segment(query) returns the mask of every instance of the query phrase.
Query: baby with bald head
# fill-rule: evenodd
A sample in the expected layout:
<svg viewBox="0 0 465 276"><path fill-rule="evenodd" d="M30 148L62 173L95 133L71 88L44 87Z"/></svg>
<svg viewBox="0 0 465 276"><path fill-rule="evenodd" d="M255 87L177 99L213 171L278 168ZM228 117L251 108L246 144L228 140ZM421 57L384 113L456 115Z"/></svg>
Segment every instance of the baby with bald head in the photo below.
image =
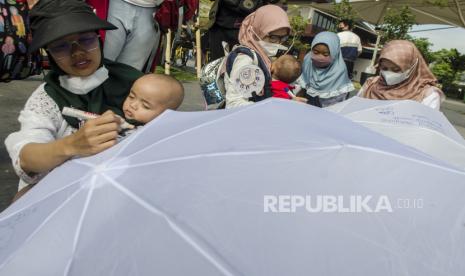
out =
<svg viewBox="0 0 465 276"><path fill-rule="evenodd" d="M159 115L167 109L176 110L182 103L184 96L184 89L182 84L172 76L160 74L147 74L138 79L133 85L128 96L123 104L123 110L126 120L131 123L146 124Z"/></svg>

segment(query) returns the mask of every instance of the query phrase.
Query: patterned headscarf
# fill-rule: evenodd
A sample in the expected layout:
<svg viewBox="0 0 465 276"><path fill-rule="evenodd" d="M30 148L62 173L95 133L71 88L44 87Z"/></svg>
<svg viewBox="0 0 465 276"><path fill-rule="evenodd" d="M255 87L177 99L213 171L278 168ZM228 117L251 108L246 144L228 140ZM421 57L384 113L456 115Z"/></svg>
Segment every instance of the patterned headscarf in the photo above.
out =
<svg viewBox="0 0 465 276"><path fill-rule="evenodd" d="M271 61L270 59L257 41L257 36L262 39L271 32L275 31L281 28L287 28L290 33L291 28L287 14L281 7L274 5L266 5L261 7L249 15L243 20L239 33L239 43L252 49L258 53L269 69L271 66Z"/></svg>
<svg viewBox="0 0 465 276"><path fill-rule="evenodd" d="M363 97L372 99L389 100L398 100L405 99L414 100L420 102L429 95L426 94L430 87L436 86L437 80L428 67L420 52L412 42L404 40L393 40L386 44L380 54L380 59L387 59L395 64L404 72L413 67L411 74L408 79L396 85L388 86L382 77L378 76L370 79L364 84L364 88Z"/></svg>

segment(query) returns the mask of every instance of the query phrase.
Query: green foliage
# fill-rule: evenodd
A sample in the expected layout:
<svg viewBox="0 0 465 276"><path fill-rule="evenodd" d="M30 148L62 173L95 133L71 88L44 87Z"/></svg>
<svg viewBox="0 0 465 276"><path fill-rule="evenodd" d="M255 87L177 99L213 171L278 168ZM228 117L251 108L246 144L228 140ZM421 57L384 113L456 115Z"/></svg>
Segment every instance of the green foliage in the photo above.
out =
<svg viewBox="0 0 465 276"><path fill-rule="evenodd" d="M302 35L306 28L309 23L310 23L309 20L304 20L302 16L298 15L296 16L292 16L289 21L292 28L293 34L294 35Z"/></svg>
<svg viewBox="0 0 465 276"><path fill-rule="evenodd" d="M446 0L425 0L427 1L423 1L427 4L432 4L436 6L443 7L443 8L448 6L448 2L450 1Z"/></svg>
<svg viewBox="0 0 465 276"><path fill-rule="evenodd" d="M448 63L452 69L452 70L457 71L464 71L465 69L465 55L463 55L455 49L443 49L439 51L438 51L433 54L434 61L438 63Z"/></svg>
<svg viewBox="0 0 465 276"><path fill-rule="evenodd" d="M434 63L432 67L432 71L436 76L443 84L443 86L450 86L454 81L458 80L462 73L465 69L465 55L462 54L455 49L442 49L442 50L432 53Z"/></svg>
<svg viewBox="0 0 465 276"><path fill-rule="evenodd" d="M170 75L176 78L177 80L182 81L194 81L198 80L198 79L195 74L177 67L171 66L170 71ZM160 66L157 66L156 69L155 73L160 74L164 74L165 70L164 67Z"/></svg>
<svg viewBox="0 0 465 276"><path fill-rule="evenodd" d="M465 55L460 54L457 49L449 49L451 56L450 60L452 69L456 71L456 72L461 71L465 71Z"/></svg>
<svg viewBox="0 0 465 276"><path fill-rule="evenodd" d="M415 17L408 7L409 6L404 6L401 10L393 9L389 9L384 17L383 25L381 27L383 34L383 42L389 41L395 39L407 39L408 35L407 34L410 28L414 25L415 21Z"/></svg>
<svg viewBox="0 0 465 276"><path fill-rule="evenodd" d="M335 0L333 3L334 9L334 14L339 20L339 22L344 20L347 21L354 22L359 18L360 18L356 10L354 10L349 1L350 0L341 0L338 4Z"/></svg>
<svg viewBox="0 0 465 276"><path fill-rule="evenodd" d="M407 38L414 43L419 50L422 54L428 64L431 64L431 68L433 73L438 79L442 84L445 89L452 86L455 81L459 81L460 78L465 71L465 54L462 54L455 49L442 49L438 51L434 52L431 51L431 47L433 44L429 42L427 38L413 38L409 36Z"/></svg>
<svg viewBox="0 0 465 276"><path fill-rule="evenodd" d="M435 63L432 68L432 70L433 74L437 77L440 82L442 83L443 87L448 86L454 81L454 73L449 63L441 62L439 63Z"/></svg>
<svg viewBox="0 0 465 276"><path fill-rule="evenodd" d="M415 44L418 49L421 53L423 57L428 64L433 62L434 60L433 52L431 50L431 46L433 46L433 44L426 38L418 38L408 37L408 41L409 40Z"/></svg>
<svg viewBox="0 0 465 276"><path fill-rule="evenodd" d="M299 16L292 16L290 19L290 23L292 30L291 36L294 41L294 48L298 50L308 50L310 47L310 45L301 42L300 38L301 38L305 31L305 30L310 23L309 20L304 20L303 17Z"/></svg>

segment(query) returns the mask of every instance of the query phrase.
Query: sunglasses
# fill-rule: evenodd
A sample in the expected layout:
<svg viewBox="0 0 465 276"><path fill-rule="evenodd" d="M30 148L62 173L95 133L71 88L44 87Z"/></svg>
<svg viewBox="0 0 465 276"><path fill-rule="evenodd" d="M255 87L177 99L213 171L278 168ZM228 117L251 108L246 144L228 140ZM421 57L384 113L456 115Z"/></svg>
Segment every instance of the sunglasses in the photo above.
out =
<svg viewBox="0 0 465 276"><path fill-rule="evenodd" d="M82 34L77 40L71 41L61 40L63 41L57 41L52 43L47 47L48 51L52 54L54 58L58 60L66 58L71 56L73 49L73 45L76 45L87 52L93 51L100 48L99 41L99 35L95 34Z"/></svg>

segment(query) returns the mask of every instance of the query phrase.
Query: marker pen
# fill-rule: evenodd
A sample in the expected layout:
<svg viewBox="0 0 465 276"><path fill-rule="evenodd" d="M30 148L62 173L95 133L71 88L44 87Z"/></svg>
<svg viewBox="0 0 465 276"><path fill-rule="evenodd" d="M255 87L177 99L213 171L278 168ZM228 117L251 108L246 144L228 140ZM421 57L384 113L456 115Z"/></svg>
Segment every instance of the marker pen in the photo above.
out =
<svg viewBox="0 0 465 276"><path fill-rule="evenodd" d="M100 116L100 115L89 112L84 111L68 107L64 107L62 113L63 115L72 117L77 118L83 120L87 120L94 119ZM119 126L123 129L133 129L135 125L130 124L123 120L123 122Z"/></svg>

